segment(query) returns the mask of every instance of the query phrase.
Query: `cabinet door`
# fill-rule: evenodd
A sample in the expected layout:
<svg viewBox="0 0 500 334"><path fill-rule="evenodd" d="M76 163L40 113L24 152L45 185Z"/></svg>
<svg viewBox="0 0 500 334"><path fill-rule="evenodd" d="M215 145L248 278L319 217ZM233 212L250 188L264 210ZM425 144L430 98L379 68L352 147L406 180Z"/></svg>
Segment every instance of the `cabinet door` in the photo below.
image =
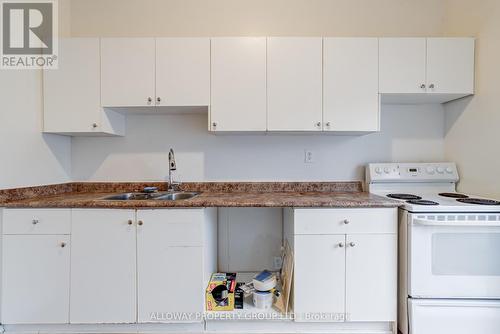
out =
<svg viewBox="0 0 500 334"><path fill-rule="evenodd" d="M427 38L427 79L428 91L432 93L457 94L474 94L474 38Z"/></svg>
<svg viewBox="0 0 500 334"><path fill-rule="evenodd" d="M266 131L266 38L237 37L235 38L213 38L211 42L211 90L210 127L211 131Z"/></svg>
<svg viewBox="0 0 500 334"><path fill-rule="evenodd" d="M379 67L380 73L379 84L380 93L425 93L426 75L426 38L381 38L379 41Z"/></svg>
<svg viewBox="0 0 500 334"><path fill-rule="evenodd" d="M155 94L155 42L154 38L101 38L101 74L102 106L109 107L125 107L150 106L154 105L153 101Z"/></svg>
<svg viewBox="0 0 500 334"><path fill-rule="evenodd" d="M155 104L161 106L208 106L210 102L210 38L156 38L156 99Z"/></svg>
<svg viewBox="0 0 500 334"><path fill-rule="evenodd" d="M323 97L323 130L328 131L379 131L379 104L378 81L378 38L324 38Z"/></svg>
<svg viewBox="0 0 500 334"><path fill-rule="evenodd" d="M95 209L73 210L72 225L71 286L70 323L133 323L136 319L136 228L134 222L134 211L130 210Z"/></svg>
<svg viewBox="0 0 500 334"><path fill-rule="evenodd" d="M59 68L55 70L47 70L43 71L44 91L44 132L70 132L75 133L82 132L86 133L99 131L101 114L100 87L100 47L98 38L73 38L59 40Z"/></svg>
<svg viewBox="0 0 500 334"><path fill-rule="evenodd" d="M395 234L361 235L347 235L346 245L346 321L396 321L397 315L397 239Z"/></svg>
<svg viewBox="0 0 500 334"><path fill-rule="evenodd" d="M294 309L299 321L343 321L345 310L345 235L296 235L294 242L294 254L295 258L294 277ZM322 315L327 317L323 319L317 319Z"/></svg>
<svg viewBox="0 0 500 334"><path fill-rule="evenodd" d="M138 226L137 235L138 294L138 319L139 323L152 322L198 322L202 319L195 316L204 310L204 292L205 284L203 278L203 247L199 246L193 246L193 241L188 239L190 234L201 235L203 227L203 214L196 215L203 210L192 209L174 209L170 210L138 210L137 219L143 225ZM173 317L173 315L184 313L189 317L183 318ZM151 318L158 312L163 313L161 318ZM181 229L182 223L187 224L187 229Z"/></svg>
<svg viewBox="0 0 500 334"><path fill-rule="evenodd" d="M322 131L322 38L286 38L268 38L267 62L268 116L268 130L273 131Z"/></svg>
<svg viewBox="0 0 500 334"><path fill-rule="evenodd" d="M2 319L2 324L56 324L68 323L69 305L70 255L69 236L65 235L5 235L3 239Z"/></svg>

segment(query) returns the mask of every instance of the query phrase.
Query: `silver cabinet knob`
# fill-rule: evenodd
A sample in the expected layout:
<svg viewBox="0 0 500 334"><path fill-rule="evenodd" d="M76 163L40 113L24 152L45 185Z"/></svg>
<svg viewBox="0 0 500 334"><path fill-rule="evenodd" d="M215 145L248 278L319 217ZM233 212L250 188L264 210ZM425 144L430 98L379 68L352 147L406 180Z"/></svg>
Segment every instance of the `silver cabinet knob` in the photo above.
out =
<svg viewBox="0 0 500 334"><path fill-rule="evenodd" d="M152 98L150 97L147 98L147 103L150 104L152 103Z"/></svg>
<svg viewBox="0 0 500 334"><path fill-rule="evenodd" d="M421 84L420 87L421 89L425 89L426 87L426 85L425 84Z"/></svg>
<svg viewBox="0 0 500 334"><path fill-rule="evenodd" d="M39 220L37 219L33 219L32 222L33 225L35 225L39 223Z"/></svg>
<svg viewBox="0 0 500 334"><path fill-rule="evenodd" d="M346 226L348 224L351 222L347 219L344 219L343 222Z"/></svg>
<svg viewBox="0 0 500 334"><path fill-rule="evenodd" d="M327 122L326 125L328 127L332 126L331 125L331 122Z"/></svg>
<svg viewBox="0 0 500 334"><path fill-rule="evenodd" d="M217 123L215 122L214 123L213 121L212 126L214 129L217 127Z"/></svg>
<svg viewBox="0 0 500 334"><path fill-rule="evenodd" d="M63 248L67 245L66 244L65 242L61 242L60 245L61 248Z"/></svg>
<svg viewBox="0 0 500 334"><path fill-rule="evenodd" d="M340 242L338 245L339 248L343 248L345 246L343 242Z"/></svg>
<svg viewBox="0 0 500 334"><path fill-rule="evenodd" d="M157 104L160 104L161 102L161 98L159 97L158 96L156 100Z"/></svg>
<svg viewBox="0 0 500 334"><path fill-rule="evenodd" d="M349 245L350 247L354 247L357 245L353 242L350 242Z"/></svg>
<svg viewBox="0 0 500 334"><path fill-rule="evenodd" d="M132 225L133 223L133 221L132 220L128 220L127 224L128 222L128 225Z"/></svg>
<svg viewBox="0 0 500 334"><path fill-rule="evenodd" d="M317 122L316 125L318 127L322 126L321 125L321 122Z"/></svg>
<svg viewBox="0 0 500 334"><path fill-rule="evenodd" d="M93 127L94 129L98 127L98 124L97 123L93 123L92 125L92 129Z"/></svg>
<svg viewBox="0 0 500 334"><path fill-rule="evenodd" d="M141 220L139 220L138 223L138 225L142 226L143 225L143 221Z"/></svg>
<svg viewBox="0 0 500 334"><path fill-rule="evenodd" d="M435 87L435 85L434 84L430 84L429 87L430 89L434 89Z"/></svg>

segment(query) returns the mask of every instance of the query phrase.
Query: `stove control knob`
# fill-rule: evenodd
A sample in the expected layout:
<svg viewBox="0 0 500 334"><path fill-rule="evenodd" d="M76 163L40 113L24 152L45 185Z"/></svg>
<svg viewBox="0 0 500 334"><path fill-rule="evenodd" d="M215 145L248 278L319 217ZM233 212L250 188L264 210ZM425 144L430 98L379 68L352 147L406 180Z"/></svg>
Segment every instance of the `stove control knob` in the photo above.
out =
<svg viewBox="0 0 500 334"><path fill-rule="evenodd" d="M433 167L427 167L426 170L428 174L434 174L435 172L435 168Z"/></svg>
<svg viewBox="0 0 500 334"><path fill-rule="evenodd" d="M453 173L453 169L451 167L447 167L446 170L446 171L448 174L452 174Z"/></svg>
<svg viewBox="0 0 500 334"><path fill-rule="evenodd" d="M388 174L390 173L390 168L389 167L385 167L384 170L385 173Z"/></svg>
<svg viewBox="0 0 500 334"><path fill-rule="evenodd" d="M442 167L438 167L437 170L437 172L441 174L444 173L444 168Z"/></svg>
<svg viewBox="0 0 500 334"><path fill-rule="evenodd" d="M382 173L382 169L380 167L376 167L375 170L375 171L377 174L381 174Z"/></svg>

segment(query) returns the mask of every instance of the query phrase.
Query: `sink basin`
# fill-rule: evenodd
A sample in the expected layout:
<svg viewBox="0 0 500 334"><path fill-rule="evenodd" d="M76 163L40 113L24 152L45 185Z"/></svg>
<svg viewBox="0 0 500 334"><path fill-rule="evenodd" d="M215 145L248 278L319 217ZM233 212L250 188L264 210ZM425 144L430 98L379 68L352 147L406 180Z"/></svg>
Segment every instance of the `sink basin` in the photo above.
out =
<svg viewBox="0 0 500 334"><path fill-rule="evenodd" d="M164 192L150 193L134 192L129 193L125 193L110 195L102 198L101 200L121 201L144 200L178 200L189 199L199 195L199 193L193 192Z"/></svg>
<svg viewBox="0 0 500 334"><path fill-rule="evenodd" d="M156 200L181 200L190 199L198 195L199 195L199 193L193 192L176 192L172 193L168 193L154 198Z"/></svg>
<svg viewBox="0 0 500 334"><path fill-rule="evenodd" d="M110 195L103 198L101 199L104 200L145 200L154 199L155 197L163 195L164 193L158 194L160 193L147 193L134 192L130 193L126 193Z"/></svg>

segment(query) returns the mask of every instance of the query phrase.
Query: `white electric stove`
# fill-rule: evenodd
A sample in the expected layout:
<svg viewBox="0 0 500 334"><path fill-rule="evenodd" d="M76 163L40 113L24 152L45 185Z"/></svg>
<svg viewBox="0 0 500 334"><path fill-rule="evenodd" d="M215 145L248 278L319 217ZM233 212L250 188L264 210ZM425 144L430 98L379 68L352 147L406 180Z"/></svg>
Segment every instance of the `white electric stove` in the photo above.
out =
<svg viewBox="0 0 500 334"><path fill-rule="evenodd" d="M399 291L398 326L400 331L405 334L440 334L444 333L463 334L477 333L486 334L500 334L500 201L456 192L456 184L460 178L455 163L373 163L366 167L366 181L369 192L392 198L401 202L399 213Z"/></svg>

